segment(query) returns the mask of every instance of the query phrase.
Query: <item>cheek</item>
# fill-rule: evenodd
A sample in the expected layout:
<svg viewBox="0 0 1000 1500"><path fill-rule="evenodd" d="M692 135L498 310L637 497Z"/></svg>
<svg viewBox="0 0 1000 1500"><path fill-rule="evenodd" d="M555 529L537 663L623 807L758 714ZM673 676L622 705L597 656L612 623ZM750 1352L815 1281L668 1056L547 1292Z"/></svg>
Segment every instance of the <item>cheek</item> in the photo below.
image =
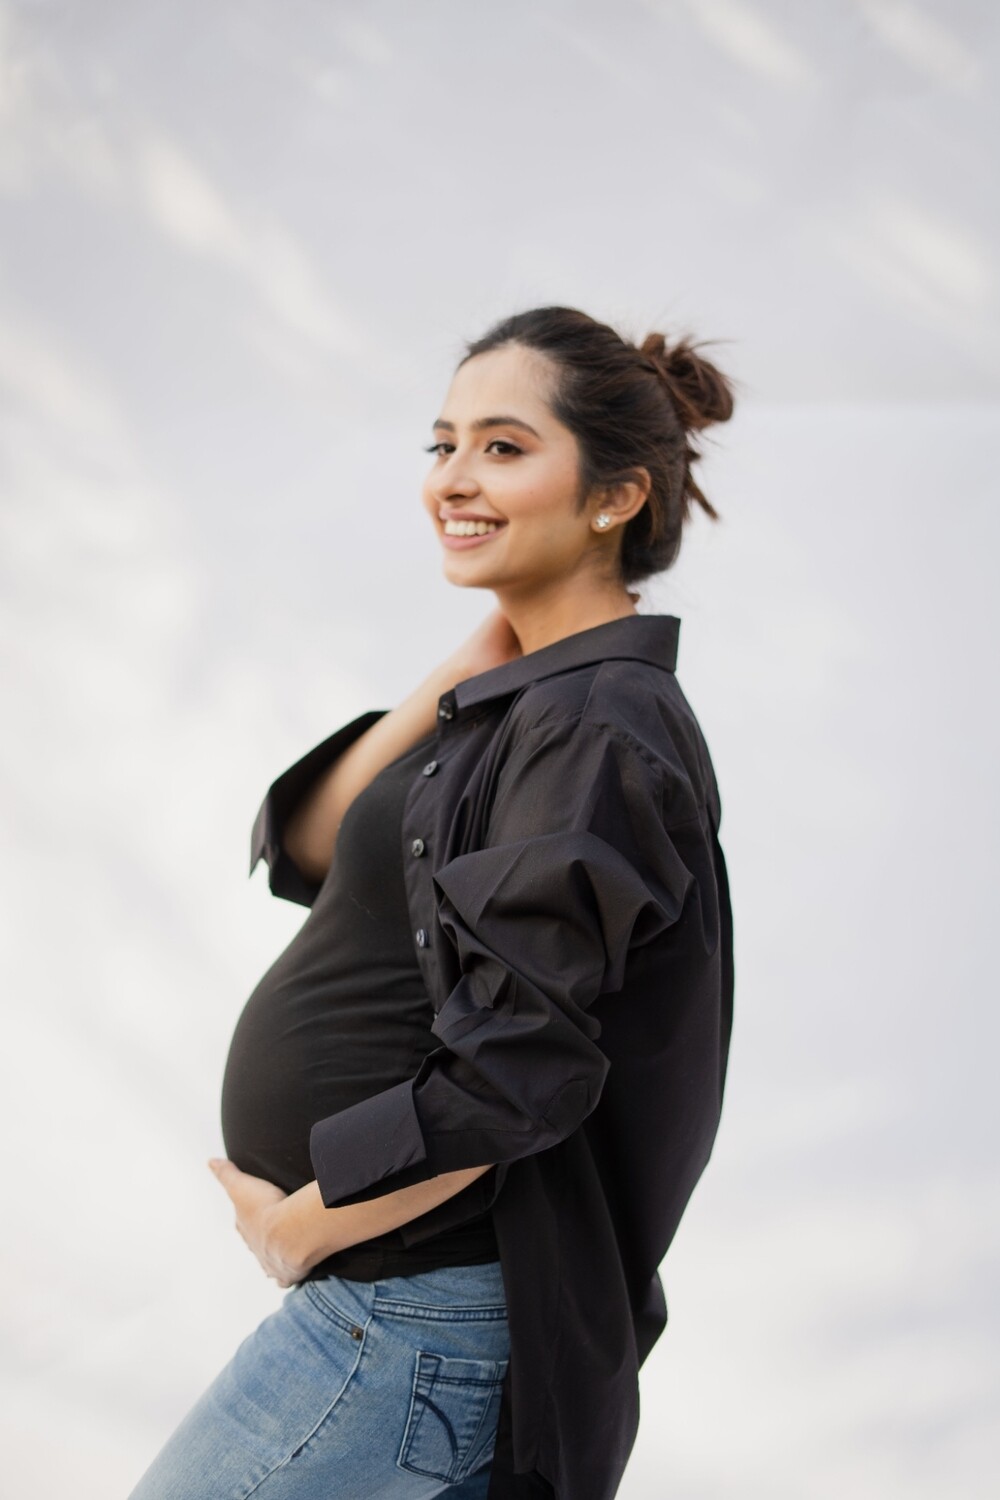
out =
<svg viewBox="0 0 1000 1500"><path fill-rule="evenodd" d="M420 494L420 501L425 511L432 516L436 516L437 510L437 505L433 495L430 478L425 478L422 484Z"/></svg>
<svg viewBox="0 0 1000 1500"><path fill-rule="evenodd" d="M554 503L553 494L544 484L535 480L514 485L505 493L495 492L498 506L502 506L504 513L510 521L522 526L550 530L560 525L562 507Z"/></svg>
<svg viewBox="0 0 1000 1500"><path fill-rule="evenodd" d="M508 482L495 485L493 491L497 502L509 519L553 535L572 532L579 521L574 512L575 490L575 475L560 463L519 468L517 473L511 472Z"/></svg>
<svg viewBox="0 0 1000 1500"><path fill-rule="evenodd" d="M569 539L579 530L580 520L574 517L567 502L553 503L553 496L541 489L531 493L521 492L504 510L516 529L537 539L543 538L556 542Z"/></svg>

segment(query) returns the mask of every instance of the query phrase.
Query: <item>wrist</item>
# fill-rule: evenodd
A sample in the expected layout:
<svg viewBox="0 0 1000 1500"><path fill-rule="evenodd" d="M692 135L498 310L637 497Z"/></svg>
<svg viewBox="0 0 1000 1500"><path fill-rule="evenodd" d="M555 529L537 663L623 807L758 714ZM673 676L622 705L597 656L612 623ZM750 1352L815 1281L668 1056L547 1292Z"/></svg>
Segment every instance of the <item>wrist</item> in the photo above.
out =
<svg viewBox="0 0 1000 1500"><path fill-rule="evenodd" d="M465 659L456 655L448 658L433 670L425 681L425 685L429 688L435 699L459 682L475 674L476 669Z"/></svg>
<svg viewBox="0 0 1000 1500"><path fill-rule="evenodd" d="M294 1274L302 1275L327 1256L342 1247L333 1232L337 1212L324 1206L315 1179L275 1205L269 1228L269 1239L275 1255L287 1265Z"/></svg>

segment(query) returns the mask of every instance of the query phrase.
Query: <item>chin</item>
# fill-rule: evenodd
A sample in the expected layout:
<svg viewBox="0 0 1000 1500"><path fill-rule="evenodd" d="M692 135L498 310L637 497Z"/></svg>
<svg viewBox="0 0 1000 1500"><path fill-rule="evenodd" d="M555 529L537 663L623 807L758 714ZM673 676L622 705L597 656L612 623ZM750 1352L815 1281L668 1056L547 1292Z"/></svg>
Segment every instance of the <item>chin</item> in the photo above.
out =
<svg viewBox="0 0 1000 1500"><path fill-rule="evenodd" d="M459 587L493 590L507 586L512 580L512 574L516 575L517 569L509 557L486 556L488 549L455 551L442 547L442 572L447 581Z"/></svg>
<svg viewBox="0 0 1000 1500"><path fill-rule="evenodd" d="M487 574L479 576L471 576L467 574L454 573L446 567L444 573L446 581L457 587L493 589L499 584Z"/></svg>

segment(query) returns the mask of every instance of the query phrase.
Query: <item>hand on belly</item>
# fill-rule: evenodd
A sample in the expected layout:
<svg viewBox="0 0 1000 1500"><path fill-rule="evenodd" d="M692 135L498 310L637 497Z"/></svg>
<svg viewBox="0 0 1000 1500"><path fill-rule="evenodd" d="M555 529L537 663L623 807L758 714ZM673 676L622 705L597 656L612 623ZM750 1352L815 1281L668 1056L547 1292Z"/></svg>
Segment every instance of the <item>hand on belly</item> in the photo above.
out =
<svg viewBox="0 0 1000 1500"><path fill-rule="evenodd" d="M267 1276L274 1278L282 1288L290 1287L303 1277L308 1267L291 1264L279 1250L277 1230L281 1208L288 1196L281 1188L263 1178L242 1171L229 1159L212 1158L207 1163L228 1194L236 1211L235 1227L258 1260Z"/></svg>

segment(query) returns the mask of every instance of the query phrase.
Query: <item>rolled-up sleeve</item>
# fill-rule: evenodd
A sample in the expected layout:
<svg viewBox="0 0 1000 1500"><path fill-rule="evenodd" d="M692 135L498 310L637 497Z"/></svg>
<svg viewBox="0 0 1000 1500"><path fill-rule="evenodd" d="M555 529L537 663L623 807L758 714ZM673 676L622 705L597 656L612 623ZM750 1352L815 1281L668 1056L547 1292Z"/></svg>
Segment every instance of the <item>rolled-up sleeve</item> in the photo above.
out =
<svg viewBox="0 0 1000 1500"><path fill-rule="evenodd" d="M249 875L263 856L267 863L269 889L275 895L311 908L322 883L308 878L291 859L284 846L284 834L290 815L306 793L347 747L388 711L384 708L367 711L340 727L289 767L269 786L252 825Z"/></svg>
<svg viewBox="0 0 1000 1500"><path fill-rule="evenodd" d="M599 1102L609 1063L599 1043L600 1023L590 1010L596 997L621 990L630 954L663 937L678 920L694 880L670 835L666 810L677 803L670 784L673 773L617 729L575 721L540 725L521 734L499 773L483 846L454 858L433 872L440 939L454 944L462 974L431 1025L440 1045L424 1057L414 1077L313 1124L310 1153L324 1205L333 1207L368 1199L448 1171L490 1163L502 1165L553 1146L575 1130Z"/></svg>

